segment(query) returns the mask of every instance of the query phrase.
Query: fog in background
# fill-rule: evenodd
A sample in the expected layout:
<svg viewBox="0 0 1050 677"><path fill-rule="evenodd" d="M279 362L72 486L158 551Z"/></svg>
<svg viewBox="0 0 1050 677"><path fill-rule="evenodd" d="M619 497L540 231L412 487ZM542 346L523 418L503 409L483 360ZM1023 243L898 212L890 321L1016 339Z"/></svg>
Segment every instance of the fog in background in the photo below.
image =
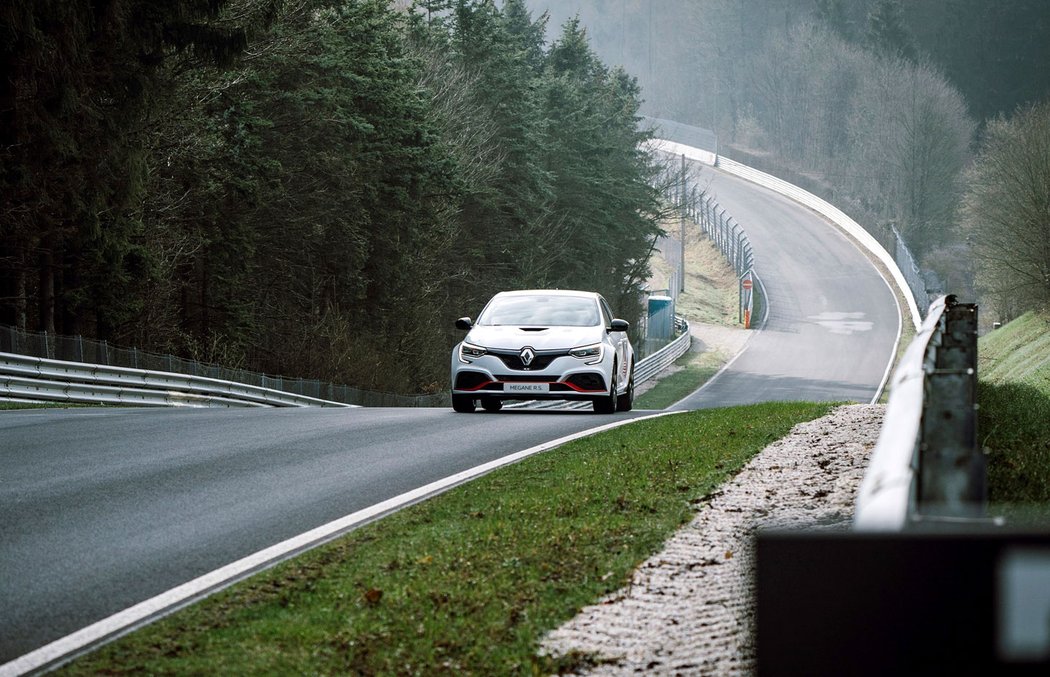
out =
<svg viewBox="0 0 1050 677"><path fill-rule="evenodd" d="M549 13L548 39L556 40L566 22L578 17L596 53L610 66L620 65L642 85L643 113L715 130L721 153L779 175L835 202L864 224L892 251L892 226L900 231L934 285L970 298L993 291L992 279L980 280L958 212L966 187L966 174L990 121L1045 100L1050 89L1050 3L1039 0L927 0L919 3L884 0L528 0L534 15ZM1035 285L1044 273L1033 270Z"/></svg>
<svg viewBox="0 0 1050 677"><path fill-rule="evenodd" d="M925 0L918 2L874 0L527 0L535 15L550 14L549 35L556 36L564 22L578 16L595 50L608 65L621 65L639 80L647 96L647 111L726 132L734 117L734 104L747 101L749 65L757 53L802 24L825 26L851 44L880 50L897 46L909 58L934 64L966 99L970 114L979 121L1014 110L1017 106L1042 100L1050 90L1050 3L1040 0ZM895 26L881 26L881 34L873 34L872 15L880 12L889 18L896 12L902 33L894 36Z"/></svg>

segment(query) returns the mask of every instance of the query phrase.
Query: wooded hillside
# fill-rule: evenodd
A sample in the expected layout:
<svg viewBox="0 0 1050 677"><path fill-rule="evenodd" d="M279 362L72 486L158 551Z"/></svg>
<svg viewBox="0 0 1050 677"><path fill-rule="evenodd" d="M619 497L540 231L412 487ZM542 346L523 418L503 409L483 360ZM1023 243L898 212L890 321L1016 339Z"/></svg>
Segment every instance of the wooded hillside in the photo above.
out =
<svg viewBox="0 0 1050 677"><path fill-rule="evenodd" d="M536 285L597 289L628 316L636 306L658 224L657 166L637 145L646 137L635 129L641 94L634 79L599 62L575 20L547 36L546 17L533 17L520 1L436 0L397 7L383 0L117 0L104 3L11 0L0 12L0 249L0 323L84 336L260 371L327 380L372 389L415 393L444 390L455 317L474 314L495 290Z"/></svg>
<svg viewBox="0 0 1050 677"><path fill-rule="evenodd" d="M983 145L1003 145L1004 128L1036 155L1043 146L1031 142L1020 130L1033 128L1031 109L1050 98L1049 40L1050 4L1042 0L942 0L919 2L886 0L528 0L533 9L549 9L553 18L579 15L599 55L637 75L646 95L645 113L717 131L721 153L801 184L846 210L893 252L895 241L890 225L899 231L925 270L938 272L945 290L979 300L1005 320L1031 306L1031 291L1046 286L1044 265L1025 262L1024 294L1004 291L1017 257L998 250L991 259L983 245L1009 237L1032 258L1044 261L1046 222L1002 208L992 221L998 231L976 230L959 211L966 195L1009 186L1013 204L1040 204L1046 196L1026 194L1008 179L995 184L987 173L966 171ZM989 260L1002 262L1001 270L991 275ZM1004 127L998 118L1028 120ZM1040 168L1025 167L1022 173L1043 176ZM1025 236L1016 237L1017 224L1024 224ZM1010 153L1008 164L1025 155Z"/></svg>

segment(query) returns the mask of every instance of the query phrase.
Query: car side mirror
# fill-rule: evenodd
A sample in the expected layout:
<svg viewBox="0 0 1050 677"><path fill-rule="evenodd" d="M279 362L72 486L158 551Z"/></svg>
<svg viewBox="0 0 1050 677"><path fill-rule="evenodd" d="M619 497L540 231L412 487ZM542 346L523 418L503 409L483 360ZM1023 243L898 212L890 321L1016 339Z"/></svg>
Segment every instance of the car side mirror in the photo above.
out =
<svg viewBox="0 0 1050 677"><path fill-rule="evenodd" d="M471 329L473 325L471 318L467 317L463 317L456 320L455 324L456 328L462 330L467 331Z"/></svg>
<svg viewBox="0 0 1050 677"><path fill-rule="evenodd" d="M613 319L608 330L608 331L613 332L624 332L628 331L630 326L628 322L624 320L620 319Z"/></svg>

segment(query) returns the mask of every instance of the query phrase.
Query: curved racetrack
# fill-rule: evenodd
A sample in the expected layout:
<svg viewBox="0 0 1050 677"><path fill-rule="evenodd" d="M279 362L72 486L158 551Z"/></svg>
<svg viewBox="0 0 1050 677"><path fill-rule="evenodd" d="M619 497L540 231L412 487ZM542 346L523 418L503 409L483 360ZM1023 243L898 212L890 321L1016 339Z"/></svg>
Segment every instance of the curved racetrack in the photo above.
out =
<svg viewBox="0 0 1050 677"><path fill-rule="evenodd" d="M776 193L706 166L701 172L699 182L746 232L754 251L755 267L768 301L768 318L755 318L759 329L730 367L706 387L675 405L674 409L691 409L778 400L846 401L871 402L878 393L896 349L902 319L893 292L868 259L847 237L816 213Z"/></svg>
<svg viewBox="0 0 1050 677"><path fill-rule="evenodd" d="M641 412L603 416L571 411L458 415L442 409L136 410L126 409L0 411L0 664L161 592L307 530L454 473L554 439ZM730 367L707 386L676 406L686 409L779 399L871 401L881 385L896 341L900 319L892 293L864 256L820 217L775 194L713 170L703 170L714 178L708 189L745 230L754 246L757 270L769 299L770 316Z"/></svg>

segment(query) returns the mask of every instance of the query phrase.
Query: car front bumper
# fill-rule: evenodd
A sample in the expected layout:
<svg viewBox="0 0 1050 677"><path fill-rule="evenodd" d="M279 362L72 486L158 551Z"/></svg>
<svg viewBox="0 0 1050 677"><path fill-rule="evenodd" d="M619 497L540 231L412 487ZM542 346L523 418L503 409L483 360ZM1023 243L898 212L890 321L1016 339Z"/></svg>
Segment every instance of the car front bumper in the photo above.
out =
<svg viewBox="0 0 1050 677"><path fill-rule="evenodd" d="M612 357L607 350L604 358L596 364L587 364L579 359L569 356L556 357L544 369L528 370L510 369L497 355L487 355L474 359L469 363L462 363L456 353L453 357L452 376L452 394L496 398L503 400L534 400L547 399L592 401L609 395L610 374L612 370Z"/></svg>

